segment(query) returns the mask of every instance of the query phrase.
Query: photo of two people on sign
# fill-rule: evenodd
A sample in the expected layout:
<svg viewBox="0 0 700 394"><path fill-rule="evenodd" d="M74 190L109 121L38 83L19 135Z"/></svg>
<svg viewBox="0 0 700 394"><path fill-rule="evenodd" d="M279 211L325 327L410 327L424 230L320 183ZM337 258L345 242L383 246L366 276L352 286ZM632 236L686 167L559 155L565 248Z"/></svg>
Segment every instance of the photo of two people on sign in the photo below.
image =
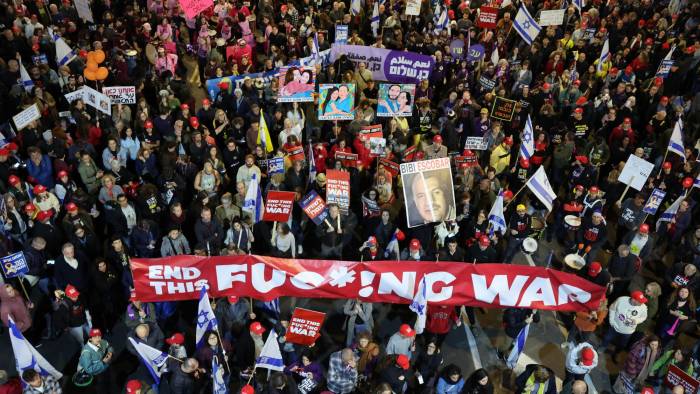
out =
<svg viewBox="0 0 700 394"><path fill-rule="evenodd" d="M415 84L379 84L379 98L377 108L377 117L394 117L396 116L403 117L412 115L413 105L413 99L415 95Z"/></svg>
<svg viewBox="0 0 700 394"><path fill-rule="evenodd" d="M352 120L354 116L355 84L325 84L319 86L319 101L318 114L320 120Z"/></svg>

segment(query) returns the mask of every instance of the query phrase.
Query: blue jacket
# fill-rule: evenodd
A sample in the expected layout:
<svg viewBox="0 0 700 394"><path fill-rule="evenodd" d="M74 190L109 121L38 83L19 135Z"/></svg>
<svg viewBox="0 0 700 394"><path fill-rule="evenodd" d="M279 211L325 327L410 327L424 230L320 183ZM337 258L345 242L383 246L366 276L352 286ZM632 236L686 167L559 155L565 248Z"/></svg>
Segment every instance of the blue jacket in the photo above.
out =
<svg viewBox="0 0 700 394"><path fill-rule="evenodd" d="M42 159L38 166L31 160L27 160L27 169L28 175L34 178L38 184L45 186L49 189L54 188L54 181L51 160L47 155L42 155Z"/></svg>
<svg viewBox="0 0 700 394"><path fill-rule="evenodd" d="M95 350L90 344L89 342L85 344L80 354L79 363L79 367L91 375L99 375L107 369L109 365L102 361L105 356L110 352L114 352L112 347L106 340L101 340L99 349Z"/></svg>

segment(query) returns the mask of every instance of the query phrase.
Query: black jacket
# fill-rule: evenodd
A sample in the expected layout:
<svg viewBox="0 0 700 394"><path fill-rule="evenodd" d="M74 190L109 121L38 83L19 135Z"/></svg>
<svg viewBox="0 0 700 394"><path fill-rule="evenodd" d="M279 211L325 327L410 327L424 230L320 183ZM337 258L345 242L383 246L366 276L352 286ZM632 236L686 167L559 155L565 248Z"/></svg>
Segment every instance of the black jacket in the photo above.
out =
<svg viewBox="0 0 700 394"><path fill-rule="evenodd" d="M503 321L505 325L505 331L508 336L516 339L519 333L526 325L525 319L534 313L531 309L515 308L509 308L505 310L503 317ZM540 319L539 314L534 314L533 318L533 322L539 322Z"/></svg>

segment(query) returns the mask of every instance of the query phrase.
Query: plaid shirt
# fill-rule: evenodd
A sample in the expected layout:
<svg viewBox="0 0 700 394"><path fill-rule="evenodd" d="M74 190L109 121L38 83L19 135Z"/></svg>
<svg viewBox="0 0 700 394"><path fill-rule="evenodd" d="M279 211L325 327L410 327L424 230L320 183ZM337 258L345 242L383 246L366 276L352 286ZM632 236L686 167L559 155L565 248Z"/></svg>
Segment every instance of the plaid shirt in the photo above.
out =
<svg viewBox="0 0 700 394"><path fill-rule="evenodd" d="M347 394L353 392L356 386L358 376L358 372L356 368L352 368L344 364L341 357L341 350L332 354L330 358L327 385L328 389L334 393L339 394Z"/></svg>
<svg viewBox="0 0 700 394"><path fill-rule="evenodd" d="M61 394L62 390L59 383L54 377L50 376L42 377L43 385L43 391L40 391L28 385L23 389L23 394L32 394L36 393L49 394Z"/></svg>

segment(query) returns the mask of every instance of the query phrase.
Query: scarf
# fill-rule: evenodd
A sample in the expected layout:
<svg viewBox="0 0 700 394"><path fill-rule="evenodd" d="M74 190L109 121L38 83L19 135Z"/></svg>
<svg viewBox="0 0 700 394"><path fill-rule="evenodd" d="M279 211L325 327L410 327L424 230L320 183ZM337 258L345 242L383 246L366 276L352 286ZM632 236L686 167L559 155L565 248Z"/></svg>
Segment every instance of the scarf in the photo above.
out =
<svg viewBox="0 0 700 394"><path fill-rule="evenodd" d="M656 359L657 351L659 349L655 350L648 349L646 352L645 359L643 366L641 370L635 379L635 381L638 385L642 385L644 383L650 372L650 370L654 360Z"/></svg>

